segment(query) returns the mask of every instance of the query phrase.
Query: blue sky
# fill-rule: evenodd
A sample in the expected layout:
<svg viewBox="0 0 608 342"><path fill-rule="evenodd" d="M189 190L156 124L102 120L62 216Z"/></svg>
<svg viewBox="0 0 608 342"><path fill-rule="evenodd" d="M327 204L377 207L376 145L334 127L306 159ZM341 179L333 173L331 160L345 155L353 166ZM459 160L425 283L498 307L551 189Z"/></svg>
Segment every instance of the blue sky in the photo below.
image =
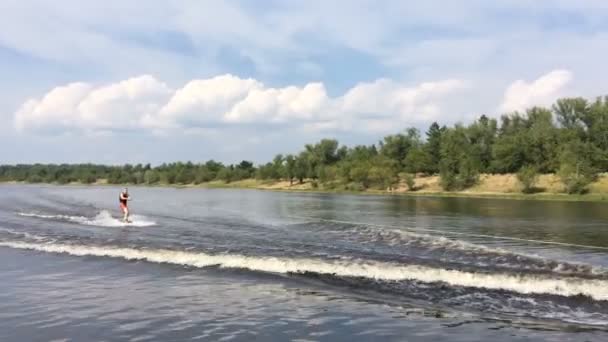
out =
<svg viewBox="0 0 608 342"><path fill-rule="evenodd" d="M303 145L325 137L335 137L345 144L373 143L385 135L413 126L424 130L434 119L443 123L468 122L481 114L494 116L536 105L550 105L556 98L566 96L592 97L608 94L603 62L608 52L608 5L607 1L481 1L370 1L366 0L306 1L121 1L87 2L64 0L59 2L4 0L0 4L0 118L5 124L0 126L0 163L71 162L132 163L214 159L230 163L246 159L258 162L270 160L275 153L297 152Z"/></svg>

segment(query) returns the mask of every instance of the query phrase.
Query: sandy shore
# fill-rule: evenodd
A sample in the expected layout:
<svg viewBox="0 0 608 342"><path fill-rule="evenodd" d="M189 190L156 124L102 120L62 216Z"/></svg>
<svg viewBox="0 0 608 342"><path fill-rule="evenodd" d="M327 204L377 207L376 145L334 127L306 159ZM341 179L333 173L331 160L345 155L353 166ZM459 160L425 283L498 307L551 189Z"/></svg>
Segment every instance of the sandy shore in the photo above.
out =
<svg viewBox="0 0 608 342"><path fill-rule="evenodd" d="M415 191L409 190L403 181L394 190L377 190L372 189L360 192L326 189L321 186L314 189L311 182L305 181L302 185L296 182L291 185L289 181L263 181L252 179L233 182L228 184L221 182L213 182L196 185L189 185L186 187L236 188L260 189L264 190L287 191L339 192L370 194L412 195L454 197L492 197L518 199L561 200L582 201L608 201L608 174L601 174L596 181L589 186L589 193L584 195L569 195L564 193L564 189L559 177L553 174L540 175L536 185L538 192L531 194L522 194L522 188L515 174L482 174L477 185L462 191L447 192L441 188L439 176L420 176L415 179Z"/></svg>

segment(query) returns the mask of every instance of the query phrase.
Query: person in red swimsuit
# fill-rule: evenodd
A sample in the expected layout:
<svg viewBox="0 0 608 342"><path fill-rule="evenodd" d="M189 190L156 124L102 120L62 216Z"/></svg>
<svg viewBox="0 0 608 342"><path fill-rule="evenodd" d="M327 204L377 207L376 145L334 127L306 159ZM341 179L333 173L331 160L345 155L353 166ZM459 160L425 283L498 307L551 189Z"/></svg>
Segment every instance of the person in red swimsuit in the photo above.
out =
<svg viewBox="0 0 608 342"><path fill-rule="evenodd" d="M131 199L128 193L128 189L124 188L122 192L119 195L119 202L120 208L123 213L123 221L128 223L129 221L130 223L129 216L129 211L127 202Z"/></svg>

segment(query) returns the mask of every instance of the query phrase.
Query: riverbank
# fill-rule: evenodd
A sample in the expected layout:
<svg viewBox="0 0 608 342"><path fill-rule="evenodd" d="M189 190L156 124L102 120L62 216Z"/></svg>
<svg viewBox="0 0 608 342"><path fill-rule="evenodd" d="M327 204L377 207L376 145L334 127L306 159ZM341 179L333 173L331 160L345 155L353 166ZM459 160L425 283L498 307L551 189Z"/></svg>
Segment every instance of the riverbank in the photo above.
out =
<svg viewBox="0 0 608 342"><path fill-rule="evenodd" d="M519 200L543 200L566 201L608 201L608 174L601 174L596 181L589 186L589 193L581 195L564 194L563 185L557 175L549 174L540 176L536 185L537 192L530 194L522 193L522 188L515 174L498 175L494 174L481 174L478 184L466 190L447 192L441 188L439 176L420 176L415 178L415 190L409 190L407 186L403 180L394 190L382 190L370 189L362 191L356 191L341 189L329 189L322 186L314 187L312 182L306 181L302 184L296 183L292 185L287 181L261 181L253 179L249 179L230 183L214 182L196 185L186 185L186 187L231 188L257 189L261 190L280 191L363 194L384 195L424 196L431 197L460 197L483 198L497 198Z"/></svg>
<svg viewBox="0 0 608 342"><path fill-rule="evenodd" d="M289 181L268 181L253 179L248 179L227 183L220 181L215 181L198 184L186 184L182 185L166 184L140 185L144 186L186 188L222 188L251 189L275 191L334 193L344 193L355 194L421 196L444 197L500 198L518 200L546 200L569 201L608 201L608 174L601 174L596 181L589 186L589 193L582 195L571 195L563 193L563 185L557 175L549 174L539 176L536 186L537 191L532 194L524 194L515 174L498 175L494 174L482 174L477 185L462 191L445 192L440 185L440 180L438 176L420 176L415 178L415 190L410 190L403 180L396 188L389 190L370 189L361 191L356 191L339 188L327 188L322 185L314 186L314 182L308 181L301 183L295 182L291 185ZM110 186L106 180L100 180L89 185ZM74 182L65 185L86 186L82 183ZM22 182L3 182L3 184L27 184Z"/></svg>

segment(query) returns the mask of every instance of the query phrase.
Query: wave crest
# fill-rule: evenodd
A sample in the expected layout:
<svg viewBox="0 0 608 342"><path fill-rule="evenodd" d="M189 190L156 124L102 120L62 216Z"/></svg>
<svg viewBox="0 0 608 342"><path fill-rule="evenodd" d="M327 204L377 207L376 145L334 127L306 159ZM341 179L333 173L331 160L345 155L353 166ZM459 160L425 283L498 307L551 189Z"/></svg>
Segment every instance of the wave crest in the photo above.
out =
<svg viewBox="0 0 608 342"><path fill-rule="evenodd" d="M262 272L283 274L294 273L312 273L346 277L357 277L385 281L417 281L425 283L444 283L455 286L509 291L526 294L546 294L570 297L583 295L601 301L608 300L608 281L596 279L591 280L572 277L553 277L529 274L519 275L496 273L479 273L415 265L405 265L393 263L360 260L344 261L328 261L324 260L269 257L257 257L232 254L211 255L205 253L169 250L141 250L132 248L91 246L54 243L34 243L15 241L1 241L0 246L54 253L64 253L76 256L94 256L120 258L128 260L143 260L151 262L183 265L201 268L215 266L222 268L243 269Z"/></svg>

